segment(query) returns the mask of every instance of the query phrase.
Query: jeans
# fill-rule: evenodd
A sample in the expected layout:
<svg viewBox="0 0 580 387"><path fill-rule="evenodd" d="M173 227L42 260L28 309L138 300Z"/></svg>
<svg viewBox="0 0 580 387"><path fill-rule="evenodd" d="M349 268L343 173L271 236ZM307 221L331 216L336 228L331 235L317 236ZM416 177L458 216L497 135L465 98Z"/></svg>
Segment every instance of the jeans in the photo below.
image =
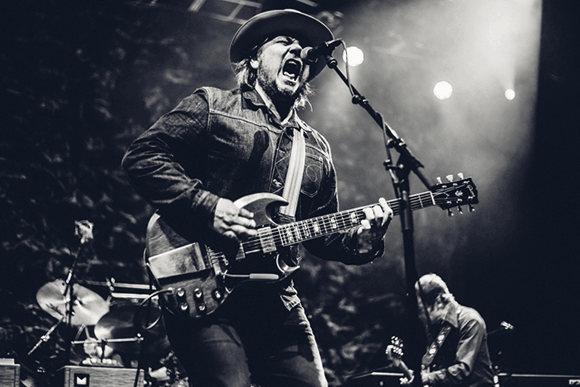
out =
<svg viewBox="0 0 580 387"><path fill-rule="evenodd" d="M237 298L235 292L215 313L197 320L187 320L165 313L164 320L169 340L176 355L185 369L192 387L248 387L252 384L257 384L261 387L327 387L322 363L311 327L302 306L298 305L289 312L282 304L278 294L267 294L255 289L250 289Z"/></svg>

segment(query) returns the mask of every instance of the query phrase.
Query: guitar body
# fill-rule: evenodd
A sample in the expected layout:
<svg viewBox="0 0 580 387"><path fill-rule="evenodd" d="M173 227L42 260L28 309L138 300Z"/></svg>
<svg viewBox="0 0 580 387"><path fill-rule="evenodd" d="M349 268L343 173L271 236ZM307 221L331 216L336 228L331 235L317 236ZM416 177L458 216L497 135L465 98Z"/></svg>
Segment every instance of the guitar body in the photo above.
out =
<svg viewBox="0 0 580 387"><path fill-rule="evenodd" d="M154 214L148 223L146 247L146 264L158 290L162 290L161 294L165 307L172 313L186 317L199 318L212 313L222 304L235 287L246 281L276 281L287 276L299 267L291 267L281 259L288 253L278 254L277 249L264 249L260 240L254 241L259 248L256 253L244 251L242 244L237 251L226 253L207 246L201 241L189 240L170 227L159 214ZM234 203L252 212L259 229L277 226L279 207L288 203L281 197L267 192L245 196ZM254 267L261 267L263 272L257 272ZM272 250L265 254L263 250ZM247 266L251 262L251 269Z"/></svg>
<svg viewBox="0 0 580 387"><path fill-rule="evenodd" d="M211 314L222 304L234 288L247 281L259 281L274 282L286 278L299 268L291 249L298 248L299 243L357 227L365 217L364 210L379 204L374 204L340 212L292 222L280 220L279 207L289 204L283 197L270 193L258 193L242 197L236 201L236 205L253 213L257 226L257 236L233 246L200 240L190 234L190 230L177 231L157 214L153 215L148 224L145 258L147 267L160 294L165 307L172 313L186 317L198 318ZM478 203L476 187L469 177L459 181L439 184L427 192L410 196L409 201L412 210L438 205L449 212L452 206L470 205ZM400 202L396 199L387 202L396 216L400 213Z"/></svg>

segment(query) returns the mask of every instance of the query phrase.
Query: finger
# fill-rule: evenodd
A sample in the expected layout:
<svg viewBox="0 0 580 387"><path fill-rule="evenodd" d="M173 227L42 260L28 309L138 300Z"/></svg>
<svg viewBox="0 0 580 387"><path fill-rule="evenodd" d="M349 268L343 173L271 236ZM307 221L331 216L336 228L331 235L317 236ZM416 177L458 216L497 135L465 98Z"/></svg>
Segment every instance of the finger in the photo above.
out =
<svg viewBox="0 0 580 387"><path fill-rule="evenodd" d="M232 227L233 226L241 226L248 229L255 229L256 227L256 223L253 219L239 216L238 216L233 219Z"/></svg>
<svg viewBox="0 0 580 387"><path fill-rule="evenodd" d="M380 199L379 197L379 203L381 206L383 210L383 221L382 225L388 225L391 220L392 220L393 216L393 211L390 207L385 199L381 197Z"/></svg>
<svg viewBox="0 0 580 387"><path fill-rule="evenodd" d="M367 230L371 228L371 225L369 220L367 219L363 219L361 222L361 226L358 231L358 235L359 234L364 230Z"/></svg>
<svg viewBox="0 0 580 387"><path fill-rule="evenodd" d="M254 237L257 236L257 230L250 228L245 228L247 227L236 225L238 226L232 226L231 230L235 233L236 237L240 239L246 239L250 237Z"/></svg>
<svg viewBox="0 0 580 387"><path fill-rule="evenodd" d="M378 224L383 225L384 218L384 214L383 210L381 206L378 205L373 207L373 212L374 218Z"/></svg>
<svg viewBox="0 0 580 387"><path fill-rule="evenodd" d="M370 221L374 219L375 218L374 211L372 208L365 208L364 207L363 212L365 215L366 220Z"/></svg>
<svg viewBox="0 0 580 387"><path fill-rule="evenodd" d="M230 226L234 226L239 225L248 228L256 228L256 223L253 219L253 213L250 212L244 209L239 209L235 207L231 207L228 211L223 218L224 223Z"/></svg>
<svg viewBox="0 0 580 387"><path fill-rule="evenodd" d="M383 209L384 214L389 217L392 217L393 215L393 211L388 204L388 202L382 197L380 198L379 199L379 203Z"/></svg>
<svg viewBox="0 0 580 387"><path fill-rule="evenodd" d="M228 230L223 232L222 235L227 238L231 240L236 241L238 240L238 237L236 233L231 229Z"/></svg>
<svg viewBox="0 0 580 387"><path fill-rule="evenodd" d="M250 219L253 219L254 217L254 213L251 212L244 208L240 208L238 215L239 216Z"/></svg>

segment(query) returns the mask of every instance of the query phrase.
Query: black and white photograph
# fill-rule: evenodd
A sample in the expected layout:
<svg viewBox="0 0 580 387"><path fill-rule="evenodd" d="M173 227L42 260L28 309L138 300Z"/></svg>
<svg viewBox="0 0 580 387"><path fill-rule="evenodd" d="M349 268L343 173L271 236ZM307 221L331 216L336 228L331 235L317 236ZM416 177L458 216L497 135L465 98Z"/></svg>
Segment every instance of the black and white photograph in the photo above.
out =
<svg viewBox="0 0 580 387"><path fill-rule="evenodd" d="M0 5L0 75L3 112L0 127L0 387L558 387L580 385L580 210L574 199L580 188L580 2L573 0L18 0Z"/></svg>

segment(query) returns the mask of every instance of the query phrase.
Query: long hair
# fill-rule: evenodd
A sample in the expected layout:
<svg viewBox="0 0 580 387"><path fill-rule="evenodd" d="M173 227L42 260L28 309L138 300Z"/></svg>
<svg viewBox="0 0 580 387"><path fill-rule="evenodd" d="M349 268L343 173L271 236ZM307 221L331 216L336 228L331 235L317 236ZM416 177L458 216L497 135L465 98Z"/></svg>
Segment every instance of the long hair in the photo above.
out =
<svg viewBox="0 0 580 387"><path fill-rule="evenodd" d="M450 293L446 283L445 283L441 277L433 273L422 276L415 285L416 292L421 299L425 306L432 306L436 303L438 299L442 301L446 304L454 299L454 296Z"/></svg>

